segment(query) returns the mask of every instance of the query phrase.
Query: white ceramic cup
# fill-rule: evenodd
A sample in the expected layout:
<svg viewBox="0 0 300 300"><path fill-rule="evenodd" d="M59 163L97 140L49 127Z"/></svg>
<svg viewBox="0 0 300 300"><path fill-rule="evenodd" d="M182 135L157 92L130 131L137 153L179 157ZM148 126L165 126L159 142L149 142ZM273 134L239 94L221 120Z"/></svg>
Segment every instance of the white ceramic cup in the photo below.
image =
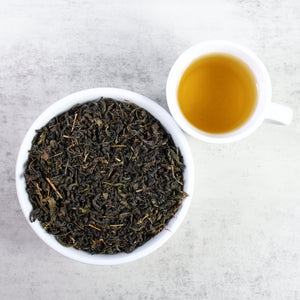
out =
<svg viewBox="0 0 300 300"><path fill-rule="evenodd" d="M242 46L232 42L217 40L213 40L200 43L186 50L176 61L172 67L168 77L166 89L166 95L169 108L172 115L181 128L190 135L200 140L213 143L226 143L240 140L246 137L255 131L262 123L265 120L284 125L290 124L292 117L292 110L284 105L271 102L272 92L271 81L267 69L259 58L250 50ZM240 127L235 130L222 134L212 134L200 130L187 121L179 107L177 95L179 83L184 72L194 61L206 55L214 53L219 53L231 55L241 60L248 65L256 79L258 91L258 96L256 108L250 118Z"/></svg>

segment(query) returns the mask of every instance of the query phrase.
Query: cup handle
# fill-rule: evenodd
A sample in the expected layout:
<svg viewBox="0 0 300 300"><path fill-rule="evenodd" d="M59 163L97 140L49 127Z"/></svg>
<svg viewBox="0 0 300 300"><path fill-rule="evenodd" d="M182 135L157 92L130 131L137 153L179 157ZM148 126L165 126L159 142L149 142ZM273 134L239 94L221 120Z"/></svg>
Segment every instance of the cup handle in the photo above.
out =
<svg viewBox="0 0 300 300"><path fill-rule="evenodd" d="M291 123L292 119L293 113L292 109L286 106L279 104L275 103L271 103L267 111L266 117L266 121L269 122L278 124L283 125L288 125Z"/></svg>

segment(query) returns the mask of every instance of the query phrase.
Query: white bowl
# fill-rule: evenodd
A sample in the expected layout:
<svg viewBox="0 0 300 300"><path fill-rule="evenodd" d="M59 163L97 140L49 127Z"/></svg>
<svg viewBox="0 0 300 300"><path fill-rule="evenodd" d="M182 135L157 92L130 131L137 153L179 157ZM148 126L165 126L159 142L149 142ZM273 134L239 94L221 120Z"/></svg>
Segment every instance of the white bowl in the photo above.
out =
<svg viewBox="0 0 300 300"><path fill-rule="evenodd" d="M60 100L52 105L41 114L32 125L26 134L21 145L17 159L16 170L16 185L19 202L25 217L31 227L40 238L48 245L55 250L67 257L85 263L97 265L112 265L124 263L136 260L151 253L164 244L172 235L177 229L182 222L187 212L190 205L194 181L194 170L191 151L185 136L169 113L156 103L149 99L141 95L127 90L112 88L96 88L94 89L84 90L70 95ZM66 111L75 105L98 99L101 97L107 97L121 101L128 100L145 109L161 122L161 123L171 135L176 145L180 148L184 161L186 167L184 173L184 190L189 196L184 199L181 207L175 215L169 222L167 226L167 230L162 231L143 245L139 247L129 254L121 253L111 255L103 254L96 254L92 255L86 252L71 248L64 247L55 239L53 235L48 234L40 224L38 220L33 223L30 222L29 217L32 207L26 189L26 185L24 175L24 170L28 157L28 152L31 148L31 144L37 130L47 124L53 117Z"/></svg>

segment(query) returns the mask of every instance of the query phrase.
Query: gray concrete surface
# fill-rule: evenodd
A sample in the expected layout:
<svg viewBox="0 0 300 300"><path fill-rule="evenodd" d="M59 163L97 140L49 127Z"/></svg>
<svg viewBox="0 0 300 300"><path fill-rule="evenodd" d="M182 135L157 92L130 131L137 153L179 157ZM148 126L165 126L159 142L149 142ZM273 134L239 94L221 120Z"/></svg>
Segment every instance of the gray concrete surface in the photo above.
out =
<svg viewBox="0 0 300 300"><path fill-rule="evenodd" d="M300 116L300 1L256 0L169 1L59 0L43 1L37 0L0 0L0 7L0 198L0 299L213 299L269 299L300 300ZM166 108L165 83L171 65L180 53L198 41L215 38L233 40L253 49L266 64L273 82L273 100L291 106L294 111L294 121L288 128L265 123L250 137L240 142L227 145L211 145L189 138L196 166L196 187L191 208L182 226L166 245L148 257L126 265L101 267L85 265L65 258L45 245L28 226L19 206L15 189L14 171L17 153L23 137L30 125L45 108L67 94L86 88L105 86L127 88L148 96Z"/></svg>

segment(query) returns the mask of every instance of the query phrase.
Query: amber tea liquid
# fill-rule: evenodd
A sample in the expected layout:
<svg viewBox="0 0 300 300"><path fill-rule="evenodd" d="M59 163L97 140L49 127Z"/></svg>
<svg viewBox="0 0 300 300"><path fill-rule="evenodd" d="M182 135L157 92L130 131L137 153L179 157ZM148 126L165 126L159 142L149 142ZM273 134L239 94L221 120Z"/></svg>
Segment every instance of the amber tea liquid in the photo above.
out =
<svg viewBox="0 0 300 300"><path fill-rule="evenodd" d="M192 63L185 71L180 81L178 89L178 96L179 106L186 119L194 126L199 129L208 133L218 134L230 132L240 127L250 118L254 111L256 106L258 93L256 80L250 68L241 60L230 55L224 54L211 54L200 58Z"/></svg>

